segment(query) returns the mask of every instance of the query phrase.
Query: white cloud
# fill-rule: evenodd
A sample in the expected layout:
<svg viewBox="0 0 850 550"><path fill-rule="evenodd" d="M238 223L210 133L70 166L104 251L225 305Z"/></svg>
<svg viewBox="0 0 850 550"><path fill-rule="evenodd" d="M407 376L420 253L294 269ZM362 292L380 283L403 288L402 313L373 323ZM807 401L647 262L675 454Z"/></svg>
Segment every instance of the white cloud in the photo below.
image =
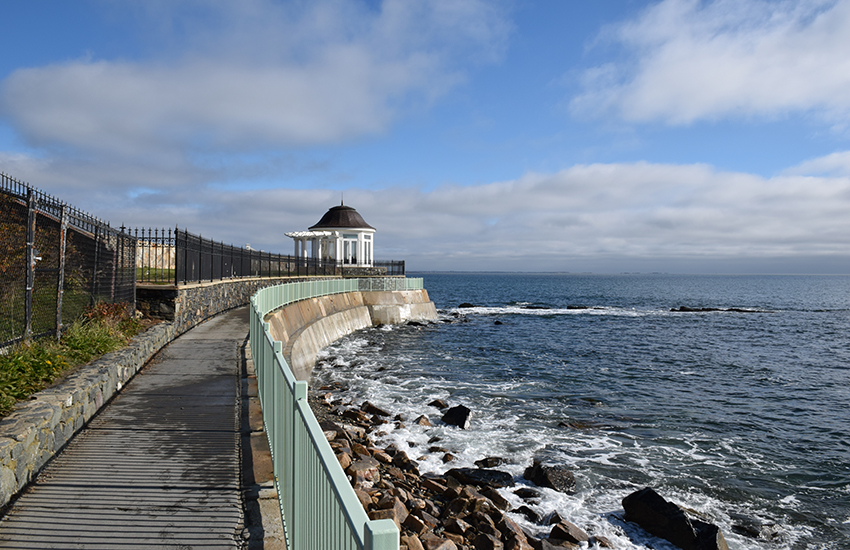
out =
<svg viewBox="0 0 850 550"><path fill-rule="evenodd" d="M771 179L745 173L721 172L707 166L640 163L578 165L553 174L529 173L518 179L466 187L449 185L427 190L399 186L380 190L347 189L344 202L356 208L377 229L376 254L379 258L406 259L413 269L486 270L659 270L684 269L698 261L702 271L724 271L731 262L753 266L784 257L783 270L809 271L830 261L828 270L849 271L850 259L850 176L812 175L799 166ZM120 189L111 190L103 186L95 193L65 176L69 182L46 190L117 225L174 227L174 223L212 238L289 254L292 244L283 233L307 228L340 199L333 190L220 190L189 182L155 193L142 193L128 198ZM14 170L34 181L61 181L50 164L18 158ZM835 156L809 162L816 169ZM772 263L763 270L776 269Z"/></svg>
<svg viewBox="0 0 850 550"><path fill-rule="evenodd" d="M165 50L147 60L77 60L60 64L16 70L0 87L0 110L30 145L71 151L73 155L106 155L120 159L145 158L178 165L190 153L215 151L234 152L328 144L384 132L404 111L437 98L464 78L460 60L490 60L500 55L508 28L498 10L483 0L419 2L387 0L371 11L365 3L341 0L277 3L263 0L243 2L142 4L138 6L160 31ZM203 10L205 17L189 17L181 9ZM186 35L169 34L171 26L186 27Z"/></svg>
<svg viewBox="0 0 850 550"><path fill-rule="evenodd" d="M630 122L660 121L674 125L724 117L781 117L791 113L815 112L834 126L845 127L850 120L850 45L850 0L807 0L785 1L751 0L665 0L646 9L638 19L608 29L600 37L622 46L626 60L591 68L584 73L584 92L572 100L571 107L575 113L612 111Z"/></svg>

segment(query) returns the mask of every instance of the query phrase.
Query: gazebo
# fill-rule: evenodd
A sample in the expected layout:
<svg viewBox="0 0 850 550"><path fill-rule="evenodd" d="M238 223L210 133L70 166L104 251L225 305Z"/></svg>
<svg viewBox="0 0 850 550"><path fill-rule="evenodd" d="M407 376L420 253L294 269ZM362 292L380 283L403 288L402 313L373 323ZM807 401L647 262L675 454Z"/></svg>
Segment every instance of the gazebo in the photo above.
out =
<svg viewBox="0 0 850 550"><path fill-rule="evenodd" d="M294 240L295 256L301 258L312 258L319 261L339 262L346 267L373 267L373 261L375 228L366 223L362 216L353 208L342 203L329 209L320 220L306 231L290 232L284 234ZM309 242L311 248L309 255L306 247Z"/></svg>

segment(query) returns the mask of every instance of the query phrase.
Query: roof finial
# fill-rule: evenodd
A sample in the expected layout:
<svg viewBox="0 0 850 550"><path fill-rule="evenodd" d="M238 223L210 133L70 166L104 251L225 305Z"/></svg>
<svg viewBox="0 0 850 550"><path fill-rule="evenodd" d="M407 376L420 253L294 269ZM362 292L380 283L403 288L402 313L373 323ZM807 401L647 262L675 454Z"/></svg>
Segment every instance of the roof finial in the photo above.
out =
<svg viewBox="0 0 850 550"><path fill-rule="evenodd" d="M341 191L341 205L339 206L344 206L344 191Z"/></svg>

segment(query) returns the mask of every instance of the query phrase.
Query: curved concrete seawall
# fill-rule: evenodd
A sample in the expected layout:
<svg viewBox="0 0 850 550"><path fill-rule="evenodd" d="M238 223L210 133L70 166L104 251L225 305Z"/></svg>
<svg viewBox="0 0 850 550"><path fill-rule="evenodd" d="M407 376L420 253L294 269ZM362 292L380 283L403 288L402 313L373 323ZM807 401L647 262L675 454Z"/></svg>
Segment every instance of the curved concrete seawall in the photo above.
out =
<svg viewBox="0 0 850 550"><path fill-rule="evenodd" d="M297 380L308 381L319 351L340 338L361 329L384 324L399 324L409 321L431 321L437 318L435 305L429 298L425 289L397 291L361 291L330 295L298 301L271 313L266 317L272 336L283 343L283 354Z"/></svg>

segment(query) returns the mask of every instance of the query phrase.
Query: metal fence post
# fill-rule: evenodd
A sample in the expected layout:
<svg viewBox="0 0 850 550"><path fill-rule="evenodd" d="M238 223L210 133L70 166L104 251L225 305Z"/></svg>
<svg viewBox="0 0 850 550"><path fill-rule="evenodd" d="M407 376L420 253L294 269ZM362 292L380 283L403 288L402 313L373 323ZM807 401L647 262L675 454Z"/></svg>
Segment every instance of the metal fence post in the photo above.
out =
<svg viewBox="0 0 850 550"><path fill-rule="evenodd" d="M25 307L25 326L24 339L27 340L32 336L32 293L33 295L35 265L36 259L34 246L36 218L37 199L31 189L27 189L27 195L28 215L26 245L26 284Z"/></svg>
<svg viewBox="0 0 850 550"><path fill-rule="evenodd" d="M91 306L95 305L99 288L98 283L98 273L99 251L100 247L99 240L100 227L96 225L94 233L94 261L92 275Z"/></svg>
<svg viewBox="0 0 850 550"><path fill-rule="evenodd" d="M66 242L68 223L68 210L67 205L62 205L60 221L60 231L58 251L59 259L59 268L57 286L56 326L56 336L57 340L61 340L62 330L62 311L64 288L65 260L66 248Z"/></svg>

